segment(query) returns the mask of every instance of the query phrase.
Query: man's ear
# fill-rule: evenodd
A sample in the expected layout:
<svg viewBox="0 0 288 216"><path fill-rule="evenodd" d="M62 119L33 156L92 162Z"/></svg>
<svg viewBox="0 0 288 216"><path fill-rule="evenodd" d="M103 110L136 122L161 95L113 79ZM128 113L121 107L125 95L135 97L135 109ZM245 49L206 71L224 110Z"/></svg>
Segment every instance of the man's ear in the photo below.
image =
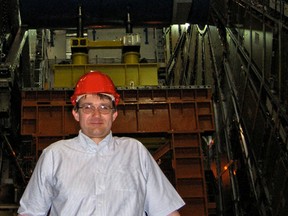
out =
<svg viewBox="0 0 288 216"><path fill-rule="evenodd" d="M118 111L115 111L113 114L113 121L115 121L115 119L116 119L118 115Z"/></svg>
<svg viewBox="0 0 288 216"><path fill-rule="evenodd" d="M72 109L72 113L74 117L75 120L79 122L79 112L77 111L74 110L76 109Z"/></svg>

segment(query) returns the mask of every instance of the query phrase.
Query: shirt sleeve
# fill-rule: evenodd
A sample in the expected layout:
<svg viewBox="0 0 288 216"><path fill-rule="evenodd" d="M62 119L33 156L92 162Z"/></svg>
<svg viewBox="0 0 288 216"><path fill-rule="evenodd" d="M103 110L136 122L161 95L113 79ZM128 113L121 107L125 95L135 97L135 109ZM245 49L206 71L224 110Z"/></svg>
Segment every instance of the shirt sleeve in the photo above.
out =
<svg viewBox="0 0 288 216"><path fill-rule="evenodd" d="M145 210L149 216L166 216L176 210L180 209L185 203L176 190L164 174L150 153L147 152L147 159L146 163L147 175L147 191L145 205Z"/></svg>
<svg viewBox="0 0 288 216"><path fill-rule="evenodd" d="M51 206L51 202L53 195L52 187L53 165L51 152L47 153L44 149L36 165L32 175L26 188L20 200L20 206L18 210L18 214L28 216L45 216L49 210L50 206Z"/></svg>

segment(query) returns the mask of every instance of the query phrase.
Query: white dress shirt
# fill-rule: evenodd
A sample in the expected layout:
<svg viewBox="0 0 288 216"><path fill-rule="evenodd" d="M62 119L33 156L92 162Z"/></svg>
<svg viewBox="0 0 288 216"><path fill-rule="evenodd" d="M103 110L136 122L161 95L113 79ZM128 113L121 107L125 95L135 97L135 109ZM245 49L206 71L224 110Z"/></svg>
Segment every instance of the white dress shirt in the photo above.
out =
<svg viewBox="0 0 288 216"><path fill-rule="evenodd" d="M71 139L58 141L48 146L42 153L38 161L30 180L20 201L19 214L27 216L45 216L51 207L50 216L144 216L145 212L150 216L165 216L183 206L184 202L167 179L151 155L142 143L133 138L121 137L113 137L111 131L108 136L97 145L88 137L80 131L78 136Z"/></svg>

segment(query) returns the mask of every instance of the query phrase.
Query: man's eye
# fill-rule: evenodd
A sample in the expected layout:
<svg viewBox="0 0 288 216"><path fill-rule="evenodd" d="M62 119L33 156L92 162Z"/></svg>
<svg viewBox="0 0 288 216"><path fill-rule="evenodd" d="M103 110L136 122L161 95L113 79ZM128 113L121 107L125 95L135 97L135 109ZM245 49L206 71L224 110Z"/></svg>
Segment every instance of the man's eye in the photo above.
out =
<svg viewBox="0 0 288 216"><path fill-rule="evenodd" d="M101 105L100 108L100 109L104 110L108 110L109 108L109 107L105 105Z"/></svg>
<svg viewBox="0 0 288 216"><path fill-rule="evenodd" d="M84 109L91 109L93 107L90 105L86 105L85 104Z"/></svg>

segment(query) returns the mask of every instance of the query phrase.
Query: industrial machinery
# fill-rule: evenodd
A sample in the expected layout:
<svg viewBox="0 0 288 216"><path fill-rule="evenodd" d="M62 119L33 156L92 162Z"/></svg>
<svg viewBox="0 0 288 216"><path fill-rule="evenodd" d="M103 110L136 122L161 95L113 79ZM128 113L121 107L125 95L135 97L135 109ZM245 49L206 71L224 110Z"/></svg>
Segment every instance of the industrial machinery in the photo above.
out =
<svg viewBox="0 0 288 216"><path fill-rule="evenodd" d="M78 127L71 115L72 106L69 99L76 81L83 73L97 69L109 74L115 83L121 96L118 109L119 115L112 131L118 136L128 135L140 140L149 150L161 168L186 202L186 206L181 211L181 215L214 216L248 215L259 216L287 216L287 180L288 110L287 69L288 3L283 0L251 1L245 0L219 1L200 0L118 1L46 1L32 0L28 1L4 0L0 4L0 64L0 165L1 170L0 211L10 216L17 209L19 198L32 172L36 161L44 148L56 140L73 136L77 133ZM99 52L107 55L106 49L122 57L101 59ZM148 47L153 49L148 58L141 56ZM102 30L111 33L112 37L104 37L100 39ZM61 49L63 59L54 51Z"/></svg>
<svg viewBox="0 0 288 216"><path fill-rule="evenodd" d="M159 63L155 62L140 61L140 46L141 42L140 35L133 32L130 14L127 12L126 31L124 36L118 40L92 40L84 36L81 7L78 7L78 16L77 37L70 38L71 54L71 63L52 64L52 73L44 73L46 77L39 82L40 88L33 84L33 79L30 74L30 79L24 80L20 89L21 93L20 135L21 149L14 151L14 147L9 148L14 155L18 170L22 177L23 189L17 180L12 180L12 185L19 190L14 196L14 203L20 195L31 174L34 165L43 149L56 140L75 136L79 129L71 115L72 106L69 99L76 82L81 75L92 70L99 70L109 75L113 80L121 96L121 101L118 107L119 116L113 128L114 133L120 135L128 134L142 141L151 152L159 165L187 203L186 207L182 210L183 215L189 215L192 210L200 215L208 215L209 208L215 211L215 200L208 202L207 196L204 163L201 147L203 134L212 136L214 129L214 121L211 97L212 93L210 86L192 86L177 88L159 85L158 79ZM93 49L121 49L121 63L92 64L89 61L89 52ZM43 47L36 46L36 59L43 55ZM34 75L43 77L44 70L40 68ZM7 145L11 142L9 138L4 137ZM213 208L209 207L210 202L214 203ZM121 125L127 125L124 129Z"/></svg>
<svg viewBox="0 0 288 216"><path fill-rule="evenodd" d="M93 41L85 37L81 26L83 26L82 21L82 15L81 7L79 7L78 19L77 38L71 38L72 64L69 65L65 64L53 64L54 70L53 77L54 81L52 87L57 88L73 88L80 76L91 70L99 70L109 75L113 80L116 86L123 87L152 86L158 86L158 67L157 63L139 63L140 57L140 49L141 39L139 34L133 33L133 30L131 26L131 20L129 12L127 15L127 19L126 34L118 40L106 40L102 41L98 40ZM93 64L89 63L89 49L120 49L122 52L122 62L118 64Z"/></svg>
<svg viewBox="0 0 288 216"><path fill-rule="evenodd" d="M119 41L91 41L83 36L80 30L81 26L81 12L80 10L78 27L79 37L71 39L72 59L71 64L53 64L53 81L48 89L22 89L21 98L21 136L30 136L37 160L42 150L54 141L76 135L79 129L71 114L72 107L70 101L72 90L80 76L92 70L99 70L109 75L114 82L121 96L121 100L118 106L118 117L112 130L114 134L121 135L128 134L142 141L152 153L154 157L158 162L187 204L181 211L183 215L188 215L193 211L200 215L208 215L209 208L207 196L204 164L202 148L202 137L214 134L214 121L211 97L212 91L210 86L191 86L179 88L158 86L158 63L139 63L140 49L140 36L132 32L131 28ZM121 49L122 57L122 63L102 64L89 64L89 49ZM215 201L213 199L214 206L210 209L215 210ZM128 13L128 24L130 15Z"/></svg>

